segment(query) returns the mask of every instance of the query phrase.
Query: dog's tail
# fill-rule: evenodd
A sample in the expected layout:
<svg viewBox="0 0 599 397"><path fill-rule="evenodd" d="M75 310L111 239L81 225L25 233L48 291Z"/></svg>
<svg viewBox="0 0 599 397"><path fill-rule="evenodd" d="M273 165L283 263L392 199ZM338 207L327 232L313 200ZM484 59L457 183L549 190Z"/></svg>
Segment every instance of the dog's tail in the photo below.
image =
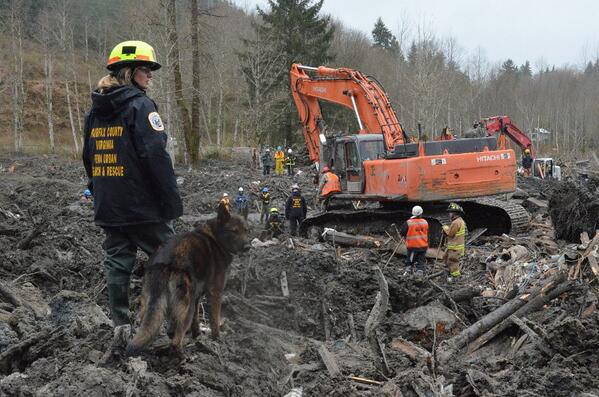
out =
<svg viewBox="0 0 599 397"><path fill-rule="evenodd" d="M167 267L154 267L147 270L144 276L144 283L142 295L142 318L140 326L135 336L129 343L126 350L126 356L136 355L153 341L159 330L163 321L167 306L167 301L168 269Z"/></svg>

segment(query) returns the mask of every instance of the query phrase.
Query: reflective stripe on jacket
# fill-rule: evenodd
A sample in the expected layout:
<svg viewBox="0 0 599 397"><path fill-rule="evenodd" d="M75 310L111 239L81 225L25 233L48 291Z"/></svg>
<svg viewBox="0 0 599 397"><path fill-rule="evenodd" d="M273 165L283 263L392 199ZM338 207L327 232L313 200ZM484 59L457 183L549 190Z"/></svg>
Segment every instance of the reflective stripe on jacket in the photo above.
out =
<svg viewBox="0 0 599 397"><path fill-rule="evenodd" d="M322 187L321 196L326 197L331 194L336 193L341 193L341 186L340 181L338 176L332 172L326 172L323 177L323 185Z"/></svg>
<svg viewBox="0 0 599 397"><path fill-rule="evenodd" d="M428 248L428 223L425 219L419 218L409 218L407 222L406 247L409 249Z"/></svg>
<svg viewBox="0 0 599 397"><path fill-rule="evenodd" d="M448 237L447 249L450 250L457 251L462 255L464 255L465 249L465 241L466 225L464 221L461 217L457 217L459 218L454 219L451 224L447 233Z"/></svg>
<svg viewBox="0 0 599 397"><path fill-rule="evenodd" d="M261 197L260 195L261 201L262 203L268 205L270 202L270 193L268 192L264 193L261 193Z"/></svg>

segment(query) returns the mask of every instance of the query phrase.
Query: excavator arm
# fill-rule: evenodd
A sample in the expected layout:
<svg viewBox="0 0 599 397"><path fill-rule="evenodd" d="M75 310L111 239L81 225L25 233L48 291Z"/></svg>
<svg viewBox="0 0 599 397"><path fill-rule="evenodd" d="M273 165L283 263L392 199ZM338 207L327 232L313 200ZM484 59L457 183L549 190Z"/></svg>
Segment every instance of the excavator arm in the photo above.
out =
<svg viewBox="0 0 599 397"><path fill-rule="evenodd" d="M486 131L489 136L499 133L507 135L510 139L518 145L522 150L529 149L534 158L533 151L532 142L530 138L515 125L510 120L509 116L495 116L482 119L479 123ZM502 141L501 137L497 141L502 145ZM505 146L504 142L502 146Z"/></svg>
<svg viewBox="0 0 599 397"><path fill-rule="evenodd" d="M354 111L360 127L360 134L382 134L387 151L393 151L396 145L408 142L409 138L403 130L392 107L388 97L378 82L364 75L358 71L346 68L311 67L293 63L290 72L291 90L297 109L311 160L316 163L319 159L319 135L324 132L324 124L318 100L324 100L341 105ZM312 72L314 77L307 73Z"/></svg>

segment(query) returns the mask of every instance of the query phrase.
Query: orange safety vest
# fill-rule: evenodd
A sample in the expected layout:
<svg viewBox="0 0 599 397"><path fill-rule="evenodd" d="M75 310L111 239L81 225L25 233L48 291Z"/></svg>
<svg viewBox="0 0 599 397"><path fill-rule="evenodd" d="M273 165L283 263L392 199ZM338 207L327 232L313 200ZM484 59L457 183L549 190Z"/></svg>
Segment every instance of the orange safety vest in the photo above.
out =
<svg viewBox="0 0 599 397"><path fill-rule="evenodd" d="M326 180L324 183L322 191L321 196L325 197L331 194L336 193L341 193L341 186L340 181L338 176L332 172L326 172L324 176Z"/></svg>
<svg viewBox="0 0 599 397"><path fill-rule="evenodd" d="M428 223L425 219L419 218L411 218L407 220L408 229L406 236L406 247L409 249L428 248Z"/></svg>

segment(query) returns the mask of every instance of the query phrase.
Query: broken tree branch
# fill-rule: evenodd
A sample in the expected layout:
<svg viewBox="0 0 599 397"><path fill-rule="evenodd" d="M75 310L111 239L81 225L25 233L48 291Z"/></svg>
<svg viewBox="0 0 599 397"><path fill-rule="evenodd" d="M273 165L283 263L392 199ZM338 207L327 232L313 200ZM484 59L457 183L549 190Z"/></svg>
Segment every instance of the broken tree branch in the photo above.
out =
<svg viewBox="0 0 599 397"><path fill-rule="evenodd" d="M334 357L328 350L324 344L319 347L318 352L331 378L336 378L342 374L337 363Z"/></svg>
<svg viewBox="0 0 599 397"><path fill-rule="evenodd" d="M385 315L388 308L389 300L389 295L388 284L381 270L377 265L374 269L378 278L379 290L376 297L376 301L365 324L365 336L369 343L374 356L382 358L383 369L387 374L389 371L382 345L381 345L376 332Z"/></svg>
<svg viewBox="0 0 599 397"><path fill-rule="evenodd" d="M43 220L43 221L35 225L33 229L29 232L27 236L20 241L17 245L17 249L27 249L35 238L44 232L48 224L48 220Z"/></svg>
<svg viewBox="0 0 599 397"><path fill-rule="evenodd" d="M451 358L455 354L477 338L488 331L522 307L528 302L536 297L541 293L545 293L549 290L562 283L566 278L566 271L560 271L549 278L547 282L542 286L538 286L529 294L521 295L507 302L497 309L485 316L469 327L465 329L459 334L444 342L440 347L437 353L437 357L440 363L447 363Z"/></svg>
<svg viewBox="0 0 599 397"><path fill-rule="evenodd" d="M553 299L572 288L573 283L569 282L565 282L556 286L555 288L542 290L533 297L523 306L514 312L513 317L522 318L531 313L538 311L546 304ZM468 350L470 353L474 352L512 325L513 321L508 317L503 320L498 324L477 339L470 345Z"/></svg>

